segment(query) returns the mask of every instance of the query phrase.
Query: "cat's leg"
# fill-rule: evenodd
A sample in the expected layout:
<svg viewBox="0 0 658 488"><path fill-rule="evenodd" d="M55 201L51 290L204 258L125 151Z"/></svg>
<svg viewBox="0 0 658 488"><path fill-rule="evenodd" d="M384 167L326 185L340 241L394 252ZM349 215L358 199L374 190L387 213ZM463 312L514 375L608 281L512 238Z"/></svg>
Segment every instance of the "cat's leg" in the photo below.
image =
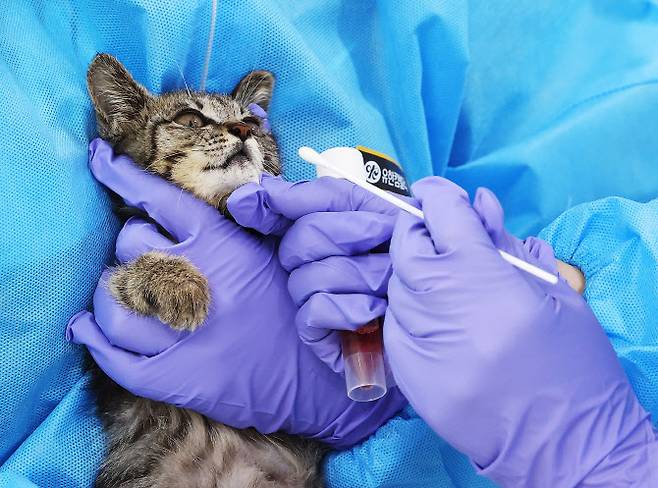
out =
<svg viewBox="0 0 658 488"><path fill-rule="evenodd" d="M185 257L169 255L161 252L149 252L129 263L118 267L112 272L109 282L109 288L114 297L127 308L144 315L155 316L175 329L184 330L194 330L206 319L210 300L210 292L206 277Z"/></svg>

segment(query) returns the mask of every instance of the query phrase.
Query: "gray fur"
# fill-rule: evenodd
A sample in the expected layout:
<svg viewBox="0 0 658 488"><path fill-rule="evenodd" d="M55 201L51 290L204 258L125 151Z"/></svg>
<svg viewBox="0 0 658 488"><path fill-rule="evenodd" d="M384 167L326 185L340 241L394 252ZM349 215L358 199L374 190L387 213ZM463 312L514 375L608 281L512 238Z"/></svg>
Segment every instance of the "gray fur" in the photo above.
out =
<svg viewBox="0 0 658 488"><path fill-rule="evenodd" d="M147 252L132 262L114 269L109 281L109 288L114 297L127 308L144 315L155 316L175 329L186 330L194 330L206 319L210 300L210 293L206 277L188 260L182 256L171 256L161 252Z"/></svg>
<svg viewBox="0 0 658 488"><path fill-rule="evenodd" d="M268 71L253 71L243 78L231 95L179 91L155 96L137 83L119 61L107 54L99 54L91 63L87 75L89 92L95 107L99 134L114 146L116 152L128 154L138 165L188 190L225 213L225 201L235 188L249 181L256 181L261 172L280 173L279 159L275 139L265 132L246 107L252 102L268 109L275 79ZM90 365L98 410L107 435L107 452L96 481L96 487L154 488L170 487L228 488L322 487L318 466L325 449L315 442L281 434L264 436L252 430L237 430L210 420L193 412L134 396L114 383L94 365ZM156 316L176 329L193 329L205 320L210 298L206 278L185 258L151 252L117 268L113 273L108 284L113 295L126 307L141 314Z"/></svg>

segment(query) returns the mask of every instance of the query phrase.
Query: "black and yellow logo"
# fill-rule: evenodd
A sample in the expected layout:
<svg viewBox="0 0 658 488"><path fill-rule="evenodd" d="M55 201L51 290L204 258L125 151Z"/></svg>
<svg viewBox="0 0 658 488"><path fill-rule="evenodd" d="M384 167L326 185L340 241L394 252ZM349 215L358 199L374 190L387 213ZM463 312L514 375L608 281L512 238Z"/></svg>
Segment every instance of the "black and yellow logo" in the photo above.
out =
<svg viewBox="0 0 658 488"><path fill-rule="evenodd" d="M393 159L382 153L363 146L357 146L357 148L362 154L366 172L366 178L368 182L382 189L403 195L410 196L409 188L401 166Z"/></svg>

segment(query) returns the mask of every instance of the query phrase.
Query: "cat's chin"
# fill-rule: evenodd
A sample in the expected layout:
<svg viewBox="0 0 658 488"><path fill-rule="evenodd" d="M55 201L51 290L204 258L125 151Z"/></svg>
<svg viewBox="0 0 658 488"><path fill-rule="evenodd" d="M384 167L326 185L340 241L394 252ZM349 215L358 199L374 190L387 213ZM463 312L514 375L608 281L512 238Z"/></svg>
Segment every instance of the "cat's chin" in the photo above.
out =
<svg viewBox="0 0 658 488"><path fill-rule="evenodd" d="M236 165L243 165L252 163L252 162L248 155L242 152L240 152L232 157L228 160L228 164L231 166Z"/></svg>
<svg viewBox="0 0 658 488"><path fill-rule="evenodd" d="M234 190L239 187L248 183L259 183L262 169L252 164L245 164L222 170L214 170L216 180L222 183L218 185L213 185L209 179L205 179L203 187L198 187L191 190L196 196L202 199L214 207L218 208L222 213L226 213L226 202Z"/></svg>

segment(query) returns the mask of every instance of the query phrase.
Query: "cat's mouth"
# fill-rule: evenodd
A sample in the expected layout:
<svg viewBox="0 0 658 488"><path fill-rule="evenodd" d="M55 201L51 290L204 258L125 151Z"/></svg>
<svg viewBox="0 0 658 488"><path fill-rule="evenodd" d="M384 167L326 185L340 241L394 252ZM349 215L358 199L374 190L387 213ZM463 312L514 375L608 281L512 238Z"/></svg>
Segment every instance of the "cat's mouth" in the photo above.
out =
<svg viewBox="0 0 658 488"><path fill-rule="evenodd" d="M242 149L236 154L228 159L224 164L229 166L236 165L240 165L252 161L248 154Z"/></svg>
<svg viewBox="0 0 658 488"><path fill-rule="evenodd" d="M212 161L204 167L203 171L208 171L220 169L224 170L236 166L240 167L250 163L256 165L262 160L262 156L256 142L248 138L234 153L230 155L223 161Z"/></svg>
<svg viewBox="0 0 658 488"><path fill-rule="evenodd" d="M204 167L203 171L210 171L220 169L227 169L232 166L240 165L241 166L247 163L251 162L251 158L246 153L243 148L236 153L230 156L221 162L217 161L210 162Z"/></svg>

